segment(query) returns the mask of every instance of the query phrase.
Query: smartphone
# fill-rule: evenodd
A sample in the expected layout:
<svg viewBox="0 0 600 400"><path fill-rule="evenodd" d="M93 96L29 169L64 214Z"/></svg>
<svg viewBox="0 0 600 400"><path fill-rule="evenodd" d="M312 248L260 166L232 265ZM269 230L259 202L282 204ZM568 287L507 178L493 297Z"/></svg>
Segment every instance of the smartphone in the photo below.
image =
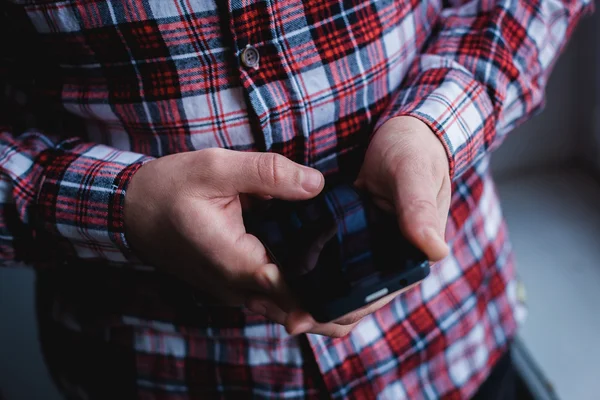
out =
<svg viewBox="0 0 600 400"><path fill-rule="evenodd" d="M350 184L341 184L326 190L314 199L298 202L287 202L276 200L264 211L245 214L246 230L262 241L272 261L282 272L288 286L301 305L319 322L329 322L412 284L422 281L430 272L429 263L425 255L405 239L399 229L396 217L378 208L367 193L358 190Z"/></svg>

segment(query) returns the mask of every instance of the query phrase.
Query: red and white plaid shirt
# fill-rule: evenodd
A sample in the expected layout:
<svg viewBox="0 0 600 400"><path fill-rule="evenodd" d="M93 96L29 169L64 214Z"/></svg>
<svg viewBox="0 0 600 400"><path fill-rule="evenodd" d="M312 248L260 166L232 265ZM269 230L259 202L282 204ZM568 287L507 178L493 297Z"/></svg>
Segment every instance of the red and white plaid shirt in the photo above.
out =
<svg viewBox="0 0 600 400"><path fill-rule="evenodd" d="M593 7L591 1L559 0L402 1L396 0L2 0L2 86L14 101L2 102L0 124L0 257L5 264L21 259L54 276L52 313L74 337L122 350L111 365L110 351L79 355L91 364L105 362L104 372L116 370L134 395L147 399L211 397L303 398L326 394L333 398L468 398L478 388L515 333L519 312L511 250L489 167L490 152L500 144L508 131L540 109L550 69L579 18ZM446 237L453 251L421 284L362 321L346 338L334 339L314 335L288 336L282 327L243 310L194 303L181 282L173 282L151 268L139 266L129 251L123 228L123 205L129 180L143 162L169 154L212 147L249 151L273 151L320 170L327 176L356 173L372 132L382 123L398 115L413 115L428 124L447 148L454 187ZM67 390L86 390L85 366L67 366L59 354L48 362ZM256 49L260 58L254 67L239 58L248 45Z"/></svg>

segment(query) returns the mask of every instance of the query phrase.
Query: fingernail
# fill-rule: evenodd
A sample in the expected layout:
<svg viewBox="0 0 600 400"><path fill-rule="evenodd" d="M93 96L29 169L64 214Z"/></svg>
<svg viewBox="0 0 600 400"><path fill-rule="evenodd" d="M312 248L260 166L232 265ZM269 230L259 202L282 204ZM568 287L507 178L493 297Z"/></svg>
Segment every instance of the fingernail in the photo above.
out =
<svg viewBox="0 0 600 400"><path fill-rule="evenodd" d="M309 168L304 168L302 178L302 182L301 184L303 189L308 192L314 192L320 189L321 185L322 185L323 177L321 173L313 169Z"/></svg>

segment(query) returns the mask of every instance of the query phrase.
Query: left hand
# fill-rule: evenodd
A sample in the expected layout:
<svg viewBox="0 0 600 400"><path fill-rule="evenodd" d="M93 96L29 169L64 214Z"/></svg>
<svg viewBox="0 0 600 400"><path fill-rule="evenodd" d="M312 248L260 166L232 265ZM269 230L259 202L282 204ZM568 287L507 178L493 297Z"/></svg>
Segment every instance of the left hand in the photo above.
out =
<svg viewBox="0 0 600 400"><path fill-rule="evenodd" d="M443 239L450 203L450 188L449 167L445 149L440 141L426 124L413 117L398 117L390 120L381 126L373 137L366 154L356 185L370 192L378 206L397 215L399 225L404 235L425 253L431 261L439 261L447 255L449 250ZM261 314L285 326L290 334L313 333L334 337L346 336L363 317L376 311L384 306L400 293L410 289L412 285L403 290L386 296L373 303L329 323L317 323L311 316L296 305L290 305L282 309L271 299L264 296L257 296L249 300L246 304L250 310ZM271 273L275 281L282 278L274 269ZM284 285L284 282L275 282L274 287Z"/></svg>
<svg viewBox="0 0 600 400"><path fill-rule="evenodd" d="M407 116L390 119L380 127L371 140L362 168L355 184L369 192L378 206L397 215L399 225L405 237L424 252L432 262L438 261L447 256L449 250L444 240L444 236L451 198L451 181L449 175L449 166L446 152L441 142L427 125L416 118Z"/></svg>

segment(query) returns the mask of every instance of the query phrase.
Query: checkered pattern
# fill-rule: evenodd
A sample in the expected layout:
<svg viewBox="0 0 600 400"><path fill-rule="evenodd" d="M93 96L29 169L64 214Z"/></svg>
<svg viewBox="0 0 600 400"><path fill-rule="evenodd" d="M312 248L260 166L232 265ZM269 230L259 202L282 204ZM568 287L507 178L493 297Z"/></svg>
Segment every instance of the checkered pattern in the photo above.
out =
<svg viewBox="0 0 600 400"><path fill-rule="evenodd" d="M121 377L140 398L247 397L311 397L327 392L332 398L468 398L485 378L515 332L518 303L510 245L488 168L490 151L499 145L507 132L540 108L550 68L581 15L593 8L591 1L527 0L451 1L228 0L0 0L1 36L0 86L7 95L0 107L0 257L4 261L25 260L48 266L76 260L73 285L55 285L54 315L84 340L128 349L130 356L113 359ZM289 338L279 326L239 310L195 305L189 298L173 303L184 290L165 291L165 280L151 270L135 269L123 231L123 202L131 176L146 161L169 154L211 147L250 151L273 151L323 171L329 177L355 174L372 132L384 122L398 115L412 115L426 122L444 143L450 161L453 191L447 234L453 253L420 285L361 322L349 336L338 340L310 335ZM64 385L83 390L92 380L82 378L82 371L60 362L54 366ZM255 46L261 56L258 68L245 68L238 58L247 45ZM95 352L90 362L110 361L109 352Z"/></svg>

